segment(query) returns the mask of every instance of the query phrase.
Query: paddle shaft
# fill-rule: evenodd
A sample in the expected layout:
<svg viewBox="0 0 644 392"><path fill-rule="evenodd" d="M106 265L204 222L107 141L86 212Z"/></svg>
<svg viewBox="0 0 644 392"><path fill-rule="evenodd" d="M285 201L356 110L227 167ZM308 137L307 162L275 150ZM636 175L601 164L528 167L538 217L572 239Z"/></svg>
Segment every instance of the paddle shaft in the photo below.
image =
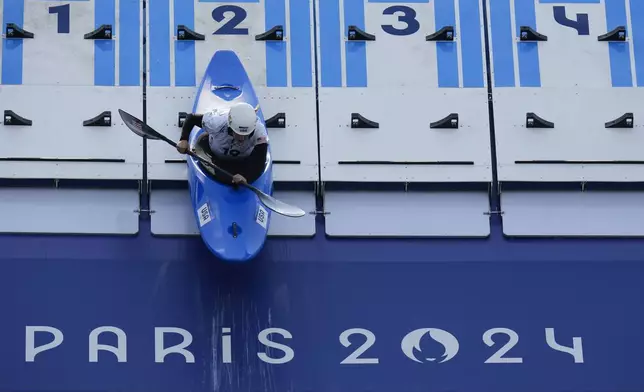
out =
<svg viewBox="0 0 644 392"><path fill-rule="evenodd" d="M203 163L213 167L216 170L232 178L233 176L232 174L220 168L212 162L208 161L194 153L194 152L188 149L187 154ZM171 140L162 134L158 133L157 137L162 140L176 148L178 144Z"/></svg>
<svg viewBox="0 0 644 392"><path fill-rule="evenodd" d="M192 151L188 149L187 154L201 162L212 167L216 170L231 178L231 179L235 176L227 171L219 167L215 164L203 158L196 154ZM177 143L169 139L163 135L159 133L158 138L162 140L176 148L177 148ZM246 183L240 183L239 185L245 186L256 193L260 191L250 184Z"/></svg>
<svg viewBox="0 0 644 392"><path fill-rule="evenodd" d="M210 161L208 161L194 153L193 151L189 150L188 149L187 154L205 164L210 166L216 171L220 172L229 177L232 179L234 175L223 169L222 169ZM253 187L248 184L241 184L251 187Z"/></svg>

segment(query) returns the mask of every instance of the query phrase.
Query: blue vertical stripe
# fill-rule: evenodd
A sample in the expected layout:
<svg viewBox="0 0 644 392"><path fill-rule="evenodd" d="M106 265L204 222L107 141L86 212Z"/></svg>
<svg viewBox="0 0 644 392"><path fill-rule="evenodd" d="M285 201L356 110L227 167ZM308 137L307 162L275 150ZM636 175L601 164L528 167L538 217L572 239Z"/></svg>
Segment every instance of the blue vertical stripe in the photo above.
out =
<svg viewBox="0 0 644 392"><path fill-rule="evenodd" d="M538 46L538 42L518 42L518 52L519 71L520 85L523 87L541 87ZM520 26L529 26L537 31L536 23L535 0L515 0L515 9L516 37L520 37Z"/></svg>
<svg viewBox="0 0 644 392"><path fill-rule="evenodd" d="M640 0L630 0L631 20L631 27L633 43L633 50L634 54L637 83L639 87L644 86L644 1Z"/></svg>
<svg viewBox="0 0 644 392"><path fill-rule="evenodd" d="M484 87L483 66L483 51L481 42L480 9L478 0L470 0L468 1L461 1L459 11L461 43L461 59L463 71L463 87Z"/></svg>
<svg viewBox="0 0 644 392"><path fill-rule="evenodd" d="M183 41L175 40L175 54L174 58L175 70L175 86L196 86L195 45L195 41ZM182 24L194 31L194 0L174 0L174 20L172 25L175 32L177 26Z"/></svg>
<svg viewBox="0 0 644 392"><path fill-rule="evenodd" d="M490 18L492 47L493 74L495 87L514 87L515 85L513 46L513 39L511 23L511 15L510 0L493 0L488 2L490 9Z"/></svg>
<svg viewBox="0 0 644 392"><path fill-rule="evenodd" d="M266 56L266 81L268 87L287 87L287 45L286 41L275 41L273 42L267 41L265 46ZM282 25L286 29L286 10L285 8L286 0L265 0L265 26L267 30L277 25ZM296 35L291 31L289 39ZM298 53L291 53L297 57Z"/></svg>
<svg viewBox="0 0 644 392"><path fill-rule="evenodd" d="M119 5L119 33L118 37L119 43L119 86L139 86L141 75L140 60L141 47L140 20L140 0L120 0Z"/></svg>
<svg viewBox="0 0 644 392"><path fill-rule="evenodd" d="M436 42L436 49L437 53L438 83L438 87L459 87L458 66L458 60L457 45L455 41L450 42ZM434 0L435 22L435 30L439 30L446 26L455 26L455 7L454 0ZM461 26L464 24L461 21Z"/></svg>
<svg viewBox="0 0 644 392"><path fill-rule="evenodd" d="M3 39L2 70L1 80L2 84L22 84L22 80L23 74L22 70L23 64L23 39ZM3 7L3 35L6 28L6 23L14 23L20 27L23 27L24 19L24 0L4 0Z"/></svg>
<svg viewBox="0 0 644 392"><path fill-rule="evenodd" d="M291 81L292 87L311 87L313 83L312 80L312 71L311 30L311 25L309 1L305 0L290 0L289 6L290 10L290 17L291 73Z"/></svg>
<svg viewBox="0 0 644 392"><path fill-rule="evenodd" d="M115 52L114 48L115 44L114 38L110 40L96 40L94 43L94 84L97 86L115 86ZM95 0L95 29L104 24L109 24L115 27L115 0ZM112 35L116 35L113 30Z"/></svg>
<svg viewBox="0 0 644 392"><path fill-rule="evenodd" d="M149 34L147 39L149 50L149 82L150 86L170 86L171 77L170 72L170 13L169 0L148 0L149 16Z"/></svg>
<svg viewBox="0 0 644 392"><path fill-rule="evenodd" d="M610 62L611 72L611 81L613 87L632 87L632 75L630 61L629 42L608 42ZM625 0L605 0L607 32L619 26L627 26L627 21Z"/></svg>
<svg viewBox="0 0 644 392"><path fill-rule="evenodd" d="M346 41L345 46L346 74L346 87L367 87L367 70L366 47L366 42L352 41ZM353 25L365 31L365 19L364 0L344 0L344 18L345 22L343 28L343 33L348 34L348 25Z"/></svg>
<svg viewBox="0 0 644 392"><path fill-rule="evenodd" d="M320 34L319 40L320 42L320 78L322 87L342 87L341 60L341 45L342 39L340 29L340 17L339 0L324 0L318 1L319 7L318 23Z"/></svg>

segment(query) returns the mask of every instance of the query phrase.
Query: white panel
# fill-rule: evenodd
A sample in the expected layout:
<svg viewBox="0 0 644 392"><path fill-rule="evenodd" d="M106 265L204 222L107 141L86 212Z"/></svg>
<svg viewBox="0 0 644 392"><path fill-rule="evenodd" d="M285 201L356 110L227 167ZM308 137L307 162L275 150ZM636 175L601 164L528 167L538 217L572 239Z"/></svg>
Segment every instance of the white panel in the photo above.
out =
<svg viewBox="0 0 644 392"><path fill-rule="evenodd" d="M539 54L541 61L542 86L546 88L573 88L580 86L591 89L611 87L610 70L610 59L608 55L608 44L604 42L598 42L597 36L607 33L606 14L603 4L565 4L565 11L568 18L575 20L577 14L587 14L589 24L589 35L579 35L576 29L559 24L553 16L553 7L561 4L541 4L536 0L537 31L548 36L549 42L539 45Z"/></svg>
<svg viewBox="0 0 644 392"><path fill-rule="evenodd" d="M499 59L491 62L500 68L494 73L498 76L510 69L507 64L501 69L505 59L513 59L514 85L519 87L493 87L499 181L644 181L644 165L631 162L643 160L640 145L644 144L644 127L641 122L644 111L639 103L644 99L644 90L622 86L633 85L636 73L632 63L633 51L632 42L616 43L601 42L596 38L615 28L606 24L606 7L615 6L611 11L613 20L619 20L624 4L603 1L597 4L565 4L565 13L569 19L576 20L576 15L588 15L588 32L582 22L575 28L558 23L552 9L564 4L543 4L535 1L536 31L549 37L547 42L519 42L514 32L518 22L512 21L512 53L502 54L505 41L500 32L510 33L501 27L508 21L493 19L499 15L492 12L492 31L498 31L497 39L491 35L492 45L499 45L491 52L499 54ZM604 124L617 119L626 113L634 113L634 128L606 128ZM526 128L526 114L530 112L554 124L554 128ZM519 8L518 2L514 2L515 13L529 19L529 7ZM625 60L611 61L611 55L619 56ZM567 163L552 163L552 161L567 161ZM501 2L491 5L500 7Z"/></svg>
<svg viewBox="0 0 644 392"><path fill-rule="evenodd" d="M281 112L286 113L286 128L268 128L273 159L279 161L299 161L300 164L275 165L273 173L275 181L316 181L318 176L317 153L317 129L315 111L307 109L311 107L315 108L315 95L313 91L295 89L283 90L260 87L256 91L266 117ZM178 112L191 112L196 89L183 87L163 88L155 87L147 90L148 123L153 127L173 140L179 139L182 130L178 126ZM166 161L184 160L185 156L181 155L172 147L163 142L148 141L148 175L151 180L179 180L186 179L187 172L186 165L182 163L166 163Z"/></svg>
<svg viewBox="0 0 644 392"><path fill-rule="evenodd" d="M488 195L484 192L443 192L359 191L326 191L325 196L325 211L326 233L331 236L354 237L372 236L389 237L487 237L490 232L488 211L489 207Z"/></svg>
<svg viewBox="0 0 644 392"><path fill-rule="evenodd" d="M3 59L3 54L4 50L0 50L0 95L2 92L2 71L4 63L2 59ZM3 36L0 40L0 42L4 48L5 43L4 32L4 31L2 32ZM3 0L0 0L0 9L4 10ZM4 23L3 21L3 27L5 22Z"/></svg>
<svg viewBox="0 0 644 392"><path fill-rule="evenodd" d="M118 115L119 108L141 117L142 107L142 2L137 0L118 0L114 2L78 1L67 3L56 1L25 0L23 16L20 9L7 9L9 17L26 31L34 34L34 38L19 40L20 50L11 50L12 44L7 44L3 67L5 72L4 85L0 94L0 111L9 110L33 122L33 126L14 126L0 125L0 160L0 176L12 178L107 179L142 179L143 148L141 138L134 135L122 124ZM112 23L113 39L97 41L84 39L84 35L93 31L101 23ZM111 127L83 126L83 121L91 119L106 111L111 111ZM118 41L119 35L123 37L123 44Z"/></svg>
<svg viewBox="0 0 644 392"><path fill-rule="evenodd" d="M7 233L45 233L68 234L109 234L130 235L138 233L139 227L139 215L135 211L139 206L139 193L135 190L64 189L6 188L0 188L0 232Z"/></svg>
<svg viewBox="0 0 644 392"><path fill-rule="evenodd" d="M178 125L178 112L191 112L196 91L194 87L153 87L146 90L147 121L150 126L172 140L178 141L181 134L181 129ZM148 179L153 180L187 180L187 166L186 162L178 163L164 163L168 160L172 161L185 160L185 156L177 152L175 148L162 141L149 140L147 144L147 163Z"/></svg>
<svg viewBox="0 0 644 392"><path fill-rule="evenodd" d="M403 181L412 182L427 181L446 182L491 181L491 159L486 92L482 90L452 90L448 93L437 90L399 89L394 93L389 89L373 88L365 89L349 88L338 90L323 89L320 95L320 136L322 167L322 175L325 181ZM430 129L430 122L439 120L452 112L459 113L460 128L456 129ZM381 124L379 129L359 129L350 127L352 111ZM382 161L403 162L396 165L372 164L339 164L343 161ZM446 162L442 165L430 163L405 165L404 162ZM465 164L451 164L460 161Z"/></svg>
<svg viewBox="0 0 644 392"><path fill-rule="evenodd" d="M188 189L169 190L153 189L150 193L150 208L153 212L151 214L151 231L153 235L199 235L199 231L195 221L190 200Z"/></svg>
<svg viewBox="0 0 644 392"><path fill-rule="evenodd" d="M255 35L263 33L273 26L265 26L265 15L263 1L256 3L239 3L234 5L245 9L247 17L234 28L239 29L248 29L248 34L236 34L232 35L224 34L213 35L214 31L222 28L225 23L231 20L230 16L220 23L215 22L211 16L213 9L221 5L205 2L195 2L195 31L205 35L205 40L196 42L196 72L199 83L214 53L219 50L233 50L241 60L252 83L255 88L267 85L266 74L266 42L254 40Z"/></svg>
<svg viewBox="0 0 644 392"><path fill-rule="evenodd" d="M141 118L142 108L141 87L31 86L3 86L0 96L0 108L13 110L16 114L33 121L32 126L14 126L0 125L0 158L26 158L121 159L126 162L3 162L0 166L0 176L7 178L109 179L141 179L143 158L142 139L131 132L122 122L118 113L119 107ZM83 121L94 117L105 111L112 111L112 127L83 127Z"/></svg>
<svg viewBox="0 0 644 392"><path fill-rule="evenodd" d="M316 232L315 221L315 214L311 213L316 210L315 199L315 194L311 191L274 191L274 197L289 204L295 205L307 212L307 215L297 218L287 217L274 213L271 214L271 221L269 231L269 236L314 236Z"/></svg>
<svg viewBox="0 0 644 392"><path fill-rule="evenodd" d="M194 218L188 190L153 190L150 194L150 207L155 212L151 214L151 230L154 235L166 236L199 235L199 231ZM308 214L300 218L289 218L272 213L268 236L313 236L315 232L315 214ZM313 192L283 191L275 191L274 196L287 203L296 205L308 212L315 210L315 198Z"/></svg>
<svg viewBox="0 0 644 392"><path fill-rule="evenodd" d="M95 1L75 1L70 4L69 11L69 33L57 33L60 15L50 14L49 10L53 6L64 5L59 1L25 0L25 10L24 29L35 34L35 38L23 40L24 55L23 68L24 76L23 83L30 85L68 85L88 86L94 84L94 40L84 40L83 35L95 30L94 21Z"/></svg>
<svg viewBox="0 0 644 392"><path fill-rule="evenodd" d="M359 25L363 18L355 2L339 2L340 43L336 42L334 29L323 27L332 21L334 5L319 4L320 47L320 134L322 174L325 181L343 181L474 182L491 180L491 160L487 97L483 59L482 32L477 30L482 17L480 1L460 1L460 7L444 2L413 3L398 5L364 2L365 32L375 35L376 40L367 42L347 41L348 25ZM435 19L438 14L456 14L454 22L456 38L454 42L428 42L424 37L437 31ZM454 129L431 129L430 124L446 118L452 113L459 114L459 127ZM379 123L379 128L351 128L351 113L357 113L369 120ZM336 54L341 68L333 68L335 63L327 59ZM397 34L388 34L384 29L397 29ZM466 46L462 41L461 34L469 40ZM363 48L366 52L366 59L360 59ZM462 14L469 19L459 23ZM361 70L366 62L366 75ZM402 33L405 28L413 32ZM386 11L393 6L395 11Z"/></svg>
<svg viewBox="0 0 644 392"><path fill-rule="evenodd" d="M286 114L286 128L267 128L271 142L271 151L273 159L277 161L295 161L301 163L284 165L275 164L273 170L274 181L316 181L318 177L318 157L316 112L315 114L316 98L314 89L276 89L265 87L259 87L256 91L266 119L275 114L282 112Z"/></svg>
<svg viewBox="0 0 644 392"><path fill-rule="evenodd" d="M616 192L594 191L579 192L565 191L506 191L501 196L503 215L503 229L505 235L513 236L644 236L644 192Z"/></svg>
<svg viewBox="0 0 644 392"><path fill-rule="evenodd" d="M235 3L233 7L244 8L246 16L234 29L248 29L248 34L212 34L231 21L233 13L229 11L222 23L212 19L213 10L223 4L208 2L195 2L195 18L194 31L205 36L205 41L195 41L195 86L179 87L150 86L147 90L147 121L154 127L174 140L178 140L181 131L177 126L178 112L191 112L198 86L214 53L219 50L233 50L241 60L253 84L266 120L282 111L286 116L286 128L268 128L273 159L279 161L299 161L301 164L275 165L273 173L275 181L310 181L318 179L317 154L317 128L315 88L313 84L313 50L308 53L297 52L298 59L307 55L311 57L310 87L299 87L301 83L294 83L292 65L299 62L297 58L292 60L290 11L289 0L285 0L286 20L285 28L286 72L287 87L272 87L267 79L267 69L266 42L255 40L255 36L273 27L265 25L264 0L257 3ZM185 179L187 172L184 164L165 163L166 160L175 160L184 158L172 148L162 143L150 142L148 146L148 173L151 179ZM172 24L174 12L174 2L170 2L170 33L172 37L170 43L170 85L175 86L175 38L176 25ZM313 31L311 22L309 34L312 49ZM308 16L312 21L312 5Z"/></svg>
<svg viewBox="0 0 644 392"><path fill-rule="evenodd" d="M641 147L644 143L644 127L641 123L644 113L639 102L644 101L644 92L633 89L603 89L591 90L542 88L539 92L521 90L495 89L495 115L499 181L644 181L644 165L604 164L593 164L591 161L644 161ZM618 118L626 112L634 112L635 128L605 129L605 123ZM528 110L554 123L554 128L526 128L525 117ZM515 164L516 161L589 161L588 164Z"/></svg>

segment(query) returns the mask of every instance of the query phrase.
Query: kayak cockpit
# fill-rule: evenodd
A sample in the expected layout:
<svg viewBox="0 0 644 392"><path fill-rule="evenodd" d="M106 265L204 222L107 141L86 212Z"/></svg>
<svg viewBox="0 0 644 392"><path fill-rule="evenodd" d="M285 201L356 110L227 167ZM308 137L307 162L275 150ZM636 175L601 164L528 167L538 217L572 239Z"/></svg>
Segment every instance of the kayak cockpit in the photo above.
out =
<svg viewBox="0 0 644 392"><path fill-rule="evenodd" d="M208 133L198 130L199 133L194 140L194 143L191 147L192 151L202 157L207 157L212 158L213 155L208 143ZM220 179L215 176L215 171L211 167L200 162L196 162L197 165L202 172L210 179L220 184L229 185L229 183L220 181ZM271 156L270 149L267 153L264 170L260 178L264 176L270 168Z"/></svg>

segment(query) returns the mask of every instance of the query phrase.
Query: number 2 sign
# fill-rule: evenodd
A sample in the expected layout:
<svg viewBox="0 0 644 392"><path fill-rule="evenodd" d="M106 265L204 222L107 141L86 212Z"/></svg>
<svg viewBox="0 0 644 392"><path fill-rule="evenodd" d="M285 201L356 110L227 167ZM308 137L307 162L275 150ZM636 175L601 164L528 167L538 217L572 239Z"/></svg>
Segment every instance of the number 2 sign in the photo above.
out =
<svg viewBox="0 0 644 392"><path fill-rule="evenodd" d="M150 86L171 86L174 73L174 86L196 86L199 71L216 50L233 50L241 57L247 58L246 70L253 79L265 77L267 87L313 87L313 47L312 0L275 0L249 1L232 1L239 4L222 4L212 5L211 1L182 1L182 6L169 9L170 1L149 0L149 19ZM205 39L194 42L189 40L173 41L167 27L176 33L177 25L184 25L199 34L203 34ZM284 41L256 41L255 36L263 33L278 25L282 26L287 36ZM174 65L171 65L171 53L175 50ZM197 18L196 13L209 15L205 18ZM289 49L291 53L298 52L297 56L287 56ZM216 38L228 35L227 39Z"/></svg>
<svg viewBox="0 0 644 392"><path fill-rule="evenodd" d="M226 13L232 13L232 18L225 23L212 34L214 35L248 35L250 31L246 28L237 28L237 26L247 18L247 11L241 7L233 5L224 5L213 9L211 16L215 21L220 23L226 19Z"/></svg>

